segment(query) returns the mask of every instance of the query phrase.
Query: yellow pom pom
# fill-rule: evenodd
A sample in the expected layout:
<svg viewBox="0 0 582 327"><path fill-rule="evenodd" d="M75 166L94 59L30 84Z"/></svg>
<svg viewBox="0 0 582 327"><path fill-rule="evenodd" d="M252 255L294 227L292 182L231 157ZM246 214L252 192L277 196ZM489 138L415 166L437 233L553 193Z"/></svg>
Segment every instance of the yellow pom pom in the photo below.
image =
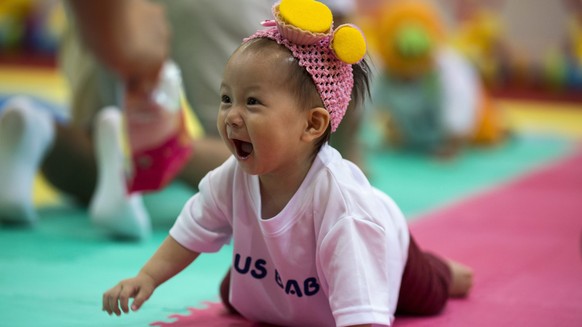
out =
<svg viewBox="0 0 582 327"><path fill-rule="evenodd" d="M336 56L345 63L354 64L360 61L366 55L366 41L361 31L353 25L346 24L340 26L335 30L331 46Z"/></svg>
<svg viewBox="0 0 582 327"><path fill-rule="evenodd" d="M327 6L320 2L312 0L282 0L279 5L279 9L281 16L285 21L287 23L301 29L315 33L324 33L328 32L332 25L333 19L331 11Z"/></svg>

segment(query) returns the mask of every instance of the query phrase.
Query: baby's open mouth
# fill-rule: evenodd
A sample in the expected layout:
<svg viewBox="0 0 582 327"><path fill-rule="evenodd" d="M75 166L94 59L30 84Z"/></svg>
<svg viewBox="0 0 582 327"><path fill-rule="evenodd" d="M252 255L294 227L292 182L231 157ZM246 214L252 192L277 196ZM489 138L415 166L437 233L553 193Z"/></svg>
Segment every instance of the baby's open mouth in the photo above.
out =
<svg viewBox="0 0 582 327"><path fill-rule="evenodd" d="M240 159L246 159L253 151L253 146L251 143L235 139L233 139L233 143L234 143L237 155Z"/></svg>

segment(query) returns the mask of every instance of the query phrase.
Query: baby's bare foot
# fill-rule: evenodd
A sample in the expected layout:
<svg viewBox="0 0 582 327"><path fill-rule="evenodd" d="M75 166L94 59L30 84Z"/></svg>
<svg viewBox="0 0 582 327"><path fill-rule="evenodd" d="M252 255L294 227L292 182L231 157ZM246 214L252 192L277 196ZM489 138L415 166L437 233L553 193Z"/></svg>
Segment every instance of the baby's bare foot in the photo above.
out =
<svg viewBox="0 0 582 327"><path fill-rule="evenodd" d="M463 297L467 296L472 286L473 282L473 273L472 269L462 264L452 260L448 260L448 264L452 274L452 279L449 292L449 296L454 297Z"/></svg>

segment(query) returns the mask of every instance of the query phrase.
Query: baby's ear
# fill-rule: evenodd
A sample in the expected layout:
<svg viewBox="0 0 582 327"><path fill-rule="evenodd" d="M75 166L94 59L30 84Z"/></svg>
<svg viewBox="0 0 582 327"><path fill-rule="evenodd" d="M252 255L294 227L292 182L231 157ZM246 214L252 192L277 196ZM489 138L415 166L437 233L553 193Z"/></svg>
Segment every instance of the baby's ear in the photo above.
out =
<svg viewBox="0 0 582 327"><path fill-rule="evenodd" d="M329 113L325 108L321 107L316 107L309 110L307 114L307 123L306 128L304 132L304 140L308 141L312 141L317 139L323 135L327 129L329 125L330 121L330 117Z"/></svg>

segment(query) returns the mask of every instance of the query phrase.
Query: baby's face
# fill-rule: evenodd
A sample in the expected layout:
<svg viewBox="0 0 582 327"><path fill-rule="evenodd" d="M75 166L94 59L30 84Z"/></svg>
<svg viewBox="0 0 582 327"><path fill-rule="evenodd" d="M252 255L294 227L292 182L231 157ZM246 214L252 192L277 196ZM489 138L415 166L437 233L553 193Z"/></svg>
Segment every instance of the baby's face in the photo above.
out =
<svg viewBox="0 0 582 327"><path fill-rule="evenodd" d="M270 47L258 51L244 46L233 54L226 66L220 91L221 99L217 122L217 127L225 143L247 173L255 175L276 174L280 173L285 174L294 169L311 149L301 138L307 126L307 111L300 108L295 94L286 82L290 53Z"/></svg>

